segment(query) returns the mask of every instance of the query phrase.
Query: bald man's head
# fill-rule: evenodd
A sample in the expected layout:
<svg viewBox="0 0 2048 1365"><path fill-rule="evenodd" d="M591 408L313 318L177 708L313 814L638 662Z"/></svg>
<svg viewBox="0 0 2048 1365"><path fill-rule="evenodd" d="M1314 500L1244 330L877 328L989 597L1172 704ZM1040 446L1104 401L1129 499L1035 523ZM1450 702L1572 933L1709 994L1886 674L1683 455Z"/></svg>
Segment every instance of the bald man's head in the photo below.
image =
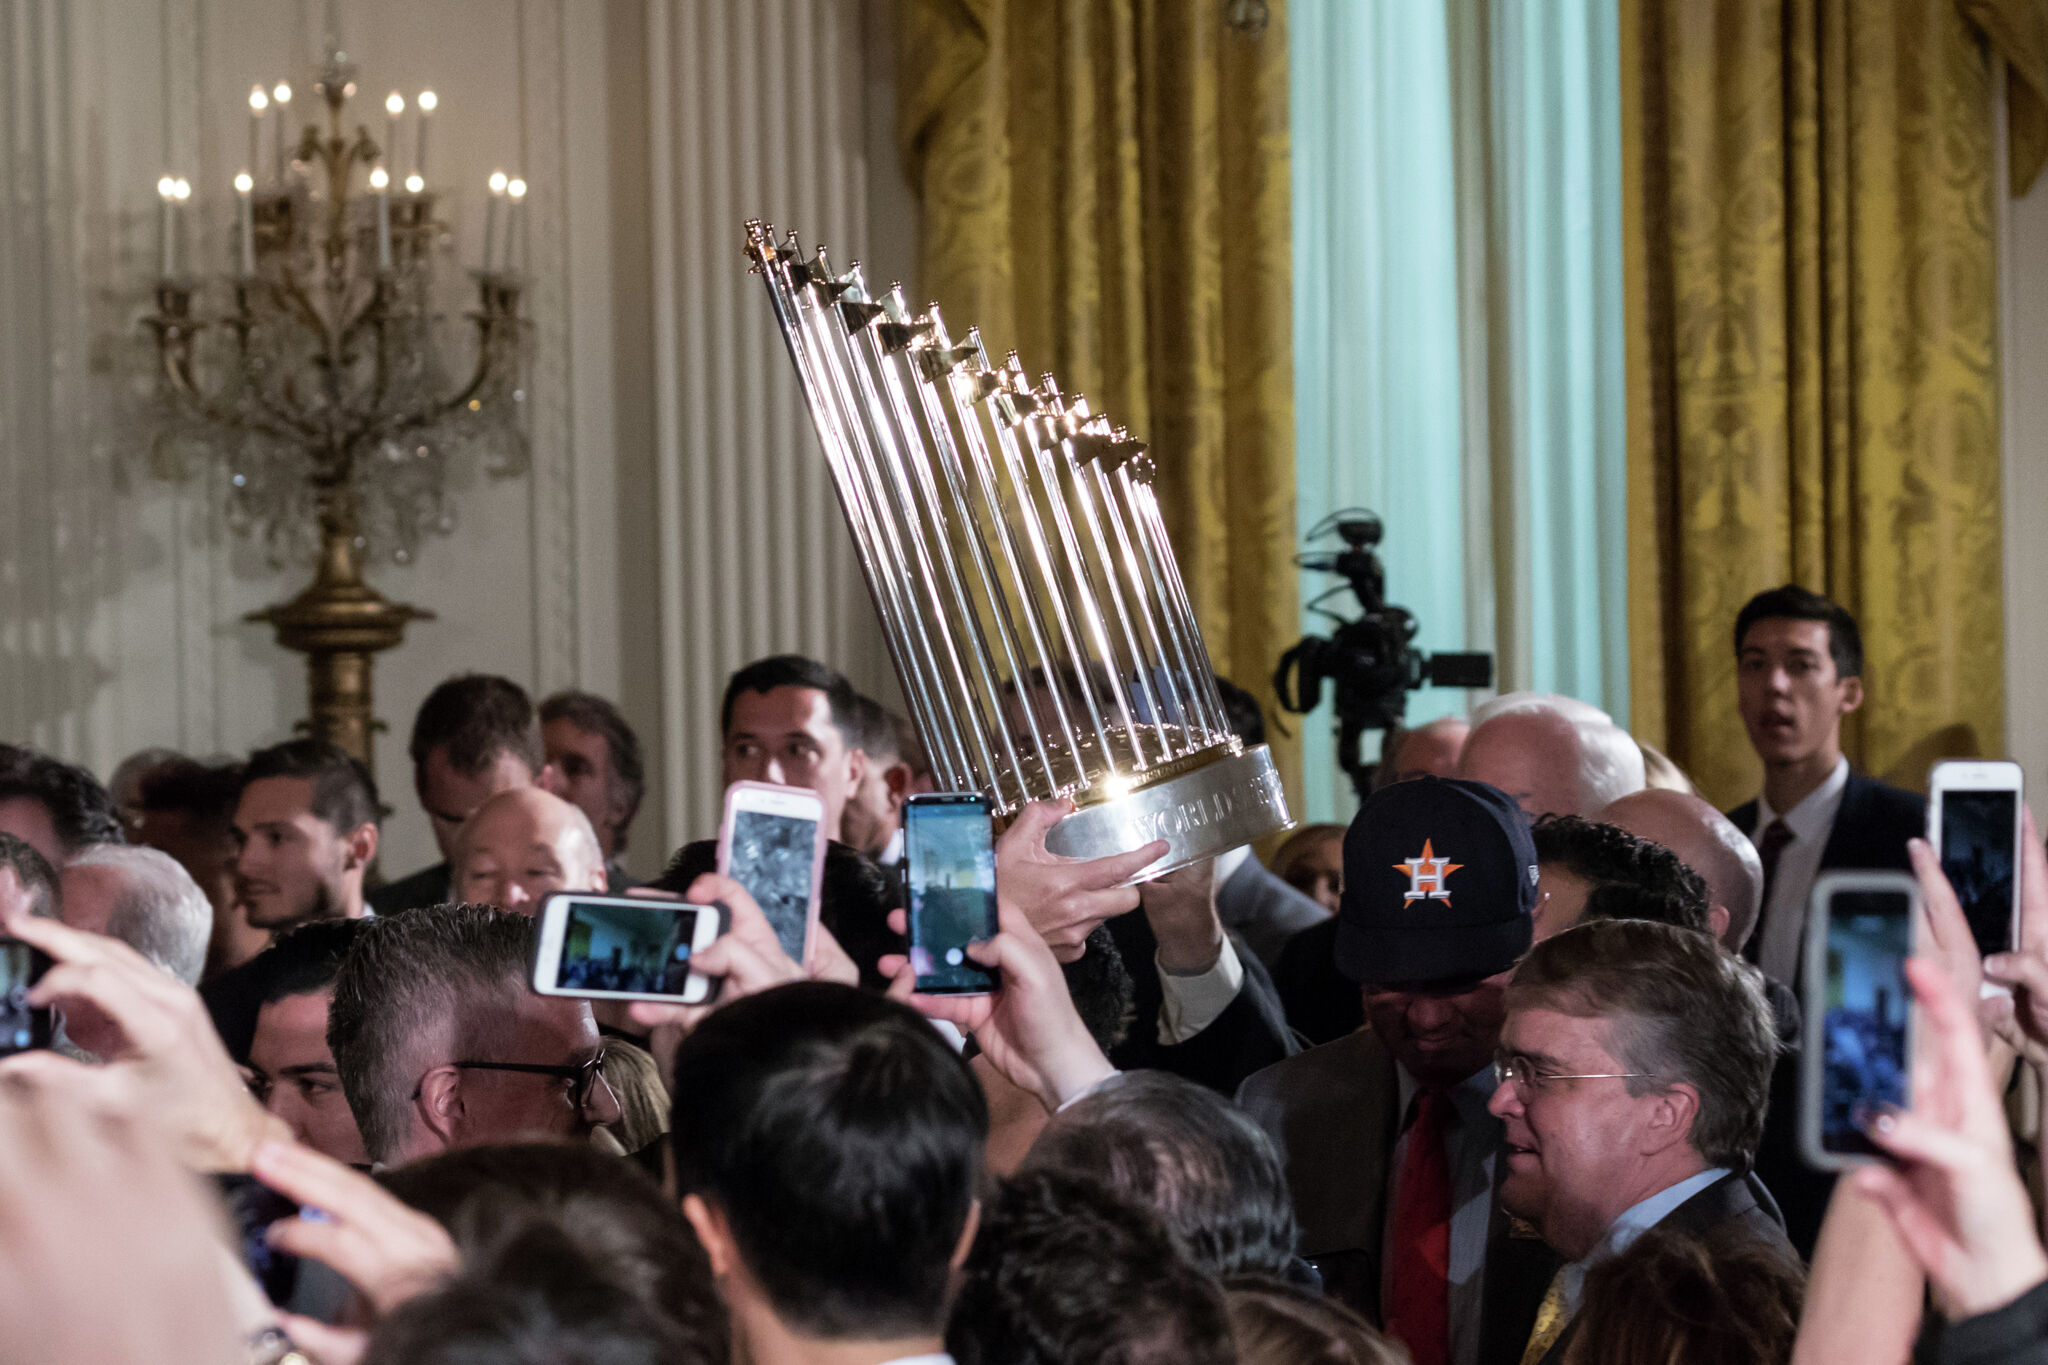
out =
<svg viewBox="0 0 2048 1365"><path fill-rule="evenodd" d="M1750 840L1711 804L1696 795L1664 789L1649 789L1619 798L1593 817L1669 849L1706 881L1712 930L1730 951L1738 951L1754 929L1761 906L1763 875L1760 859Z"/></svg>
<svg viewBox="0 0 2048 1365"><path fill-rule="evenodd" d="M464 824L457 835L453 883L456 901L490 905L528 915L536 913L540 898L553 891L604 892L607 884L603 853L587 816L576 806L540 788L528 787L501 792L487 800Z"/></svg>
<svg viewBox="0 0 2048 1365"><path fill-rule="evenodd" d="M1599 808L1644 786L1644 762L1641 747L1602 710L1578 699L1555 694L1513 693L1492 699L1475 709L1472 730L1460 755L1458 777L1484 781L1514 796L1532 820L1551 813L1591 818Z"/></svg>

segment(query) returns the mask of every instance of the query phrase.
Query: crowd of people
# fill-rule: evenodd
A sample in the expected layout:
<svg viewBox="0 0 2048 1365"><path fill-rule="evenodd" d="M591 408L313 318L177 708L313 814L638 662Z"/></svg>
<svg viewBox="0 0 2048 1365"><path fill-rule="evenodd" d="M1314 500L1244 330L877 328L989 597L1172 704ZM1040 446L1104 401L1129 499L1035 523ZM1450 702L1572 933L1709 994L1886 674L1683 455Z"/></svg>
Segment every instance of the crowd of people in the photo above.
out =
<svg viewBox="0 0 2048 1365"><path fill-rule="evenodd" d="M404 875L379 860L385 804L363 764L323 741L294 738L229 763L150 750L100 780L31 748L0 747L0 930L50 962L10 1005L58 1010L55 1036L0 1063L0 1365L515 1363L1108 1365L1610 1365L2048 1361L2048 1266L2032 1157L2048 1075L2048 857L2028 818L2017 950L1983 959L1923 834L1924 803L1851 769L1840 734L1865 685L1856 622L1829 600L1791 586L1759 595L1732 626L1741 719L1765 774L1756 799L1723 815L1669 762L1584 701L1521 692L1386 737L1373 791L1349 825L1299 828L1264 859L1249 847L1145 881L1159 845L1083 862L1047 849L1066 802L1025 806L997 840L998 933L968 951L999 974L991 995L918 995L903 936L903 808L934 783L911 727L821 661L776 656L736 672L721 706L723 776L814 789L829 833L816 946L799 962L703 838L636 889L623 860L647 780L638 738L612 703L576 692L534 702L510 679L464 674L424 698L410 734L412 790L440 860ZM1838 1180L1803 1161L1797 1139L1802 954L1815 878L1838 867L1914 873L1927 909L1908 980L1920 1017L1911 1106L1863 1116L1881 1160ZM552 891L610 891L723 905L730 927L693 962L722 986L709 1004L595 1001L531 990L536 909ZM1240 740L1263 742L1257 703L1222 685Z"/></svg>

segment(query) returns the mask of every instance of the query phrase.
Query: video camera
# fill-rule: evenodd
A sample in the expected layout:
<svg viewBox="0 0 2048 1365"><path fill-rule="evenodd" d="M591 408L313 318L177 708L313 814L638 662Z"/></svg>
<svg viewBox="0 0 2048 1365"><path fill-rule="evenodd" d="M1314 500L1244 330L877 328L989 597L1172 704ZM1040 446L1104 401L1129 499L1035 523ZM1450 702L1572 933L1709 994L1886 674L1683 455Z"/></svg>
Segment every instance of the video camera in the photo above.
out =
<svg viewBox="0 0 2048 1365"><path fill-rule="evenodd" d="M1385 601L1385 569L1375 549L1385 535L1381 517L1365 509L1346 509L1334 513L1309 532L1310 543L1335 533L1346 547L1331 553L1305 552L1296 556L1295 565L1305 570L1338 574L1345 580L1308 602L1308 607L1338 623L1331 637L1306 636L1282 655L1273 682L1282 708L1304 714L1319 704L1325 679L1333 683L1339 761L1362 801L1369 795L1376 765L1362 760L1358 744L1365 731L1391 729L1402 725L1408 692L1424 686L1487 688L1493 685L1493 656L1486 653L1425 653L1411 645L1418 627L1411 612ZM1363 610L1359 618L1348 620L1320 604L1347 587Z"/></svg>

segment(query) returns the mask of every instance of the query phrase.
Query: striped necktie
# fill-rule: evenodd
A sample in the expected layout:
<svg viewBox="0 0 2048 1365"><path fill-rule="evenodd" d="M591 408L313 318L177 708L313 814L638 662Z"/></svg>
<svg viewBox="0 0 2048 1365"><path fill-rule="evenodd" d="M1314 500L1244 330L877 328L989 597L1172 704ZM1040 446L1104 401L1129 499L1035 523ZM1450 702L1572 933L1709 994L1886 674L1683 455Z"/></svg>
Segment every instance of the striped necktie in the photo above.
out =
<svg viewBox="0 0 2048 1365"><path fill-rule="evenodd" d="M1564 1287L1564 1266L1554 1276L1539 1307L1529 1339L1521 1358L1520 1365L1535 1365L1550 1351L1562 1334L1568 1320Z"/></svg>

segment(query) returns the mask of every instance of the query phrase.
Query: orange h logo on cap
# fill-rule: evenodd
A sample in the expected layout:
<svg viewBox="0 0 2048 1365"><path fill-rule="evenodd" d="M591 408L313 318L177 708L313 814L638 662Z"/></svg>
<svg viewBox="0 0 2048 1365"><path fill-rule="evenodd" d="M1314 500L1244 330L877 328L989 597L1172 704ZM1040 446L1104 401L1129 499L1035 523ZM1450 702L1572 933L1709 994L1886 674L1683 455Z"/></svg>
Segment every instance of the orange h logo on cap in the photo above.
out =
<svg viewBox="0 0 2048 1365"><path fill-rule="evenodd" d="M1426 839L1422 852L1408 861L1394 866L1395 870L1408 875L1410 882L1403 909L1422 899L1442 900L1449 909L1449 892L1446 886L1447 876L1464 866L1434 855L1433 841Z"/></svg>

